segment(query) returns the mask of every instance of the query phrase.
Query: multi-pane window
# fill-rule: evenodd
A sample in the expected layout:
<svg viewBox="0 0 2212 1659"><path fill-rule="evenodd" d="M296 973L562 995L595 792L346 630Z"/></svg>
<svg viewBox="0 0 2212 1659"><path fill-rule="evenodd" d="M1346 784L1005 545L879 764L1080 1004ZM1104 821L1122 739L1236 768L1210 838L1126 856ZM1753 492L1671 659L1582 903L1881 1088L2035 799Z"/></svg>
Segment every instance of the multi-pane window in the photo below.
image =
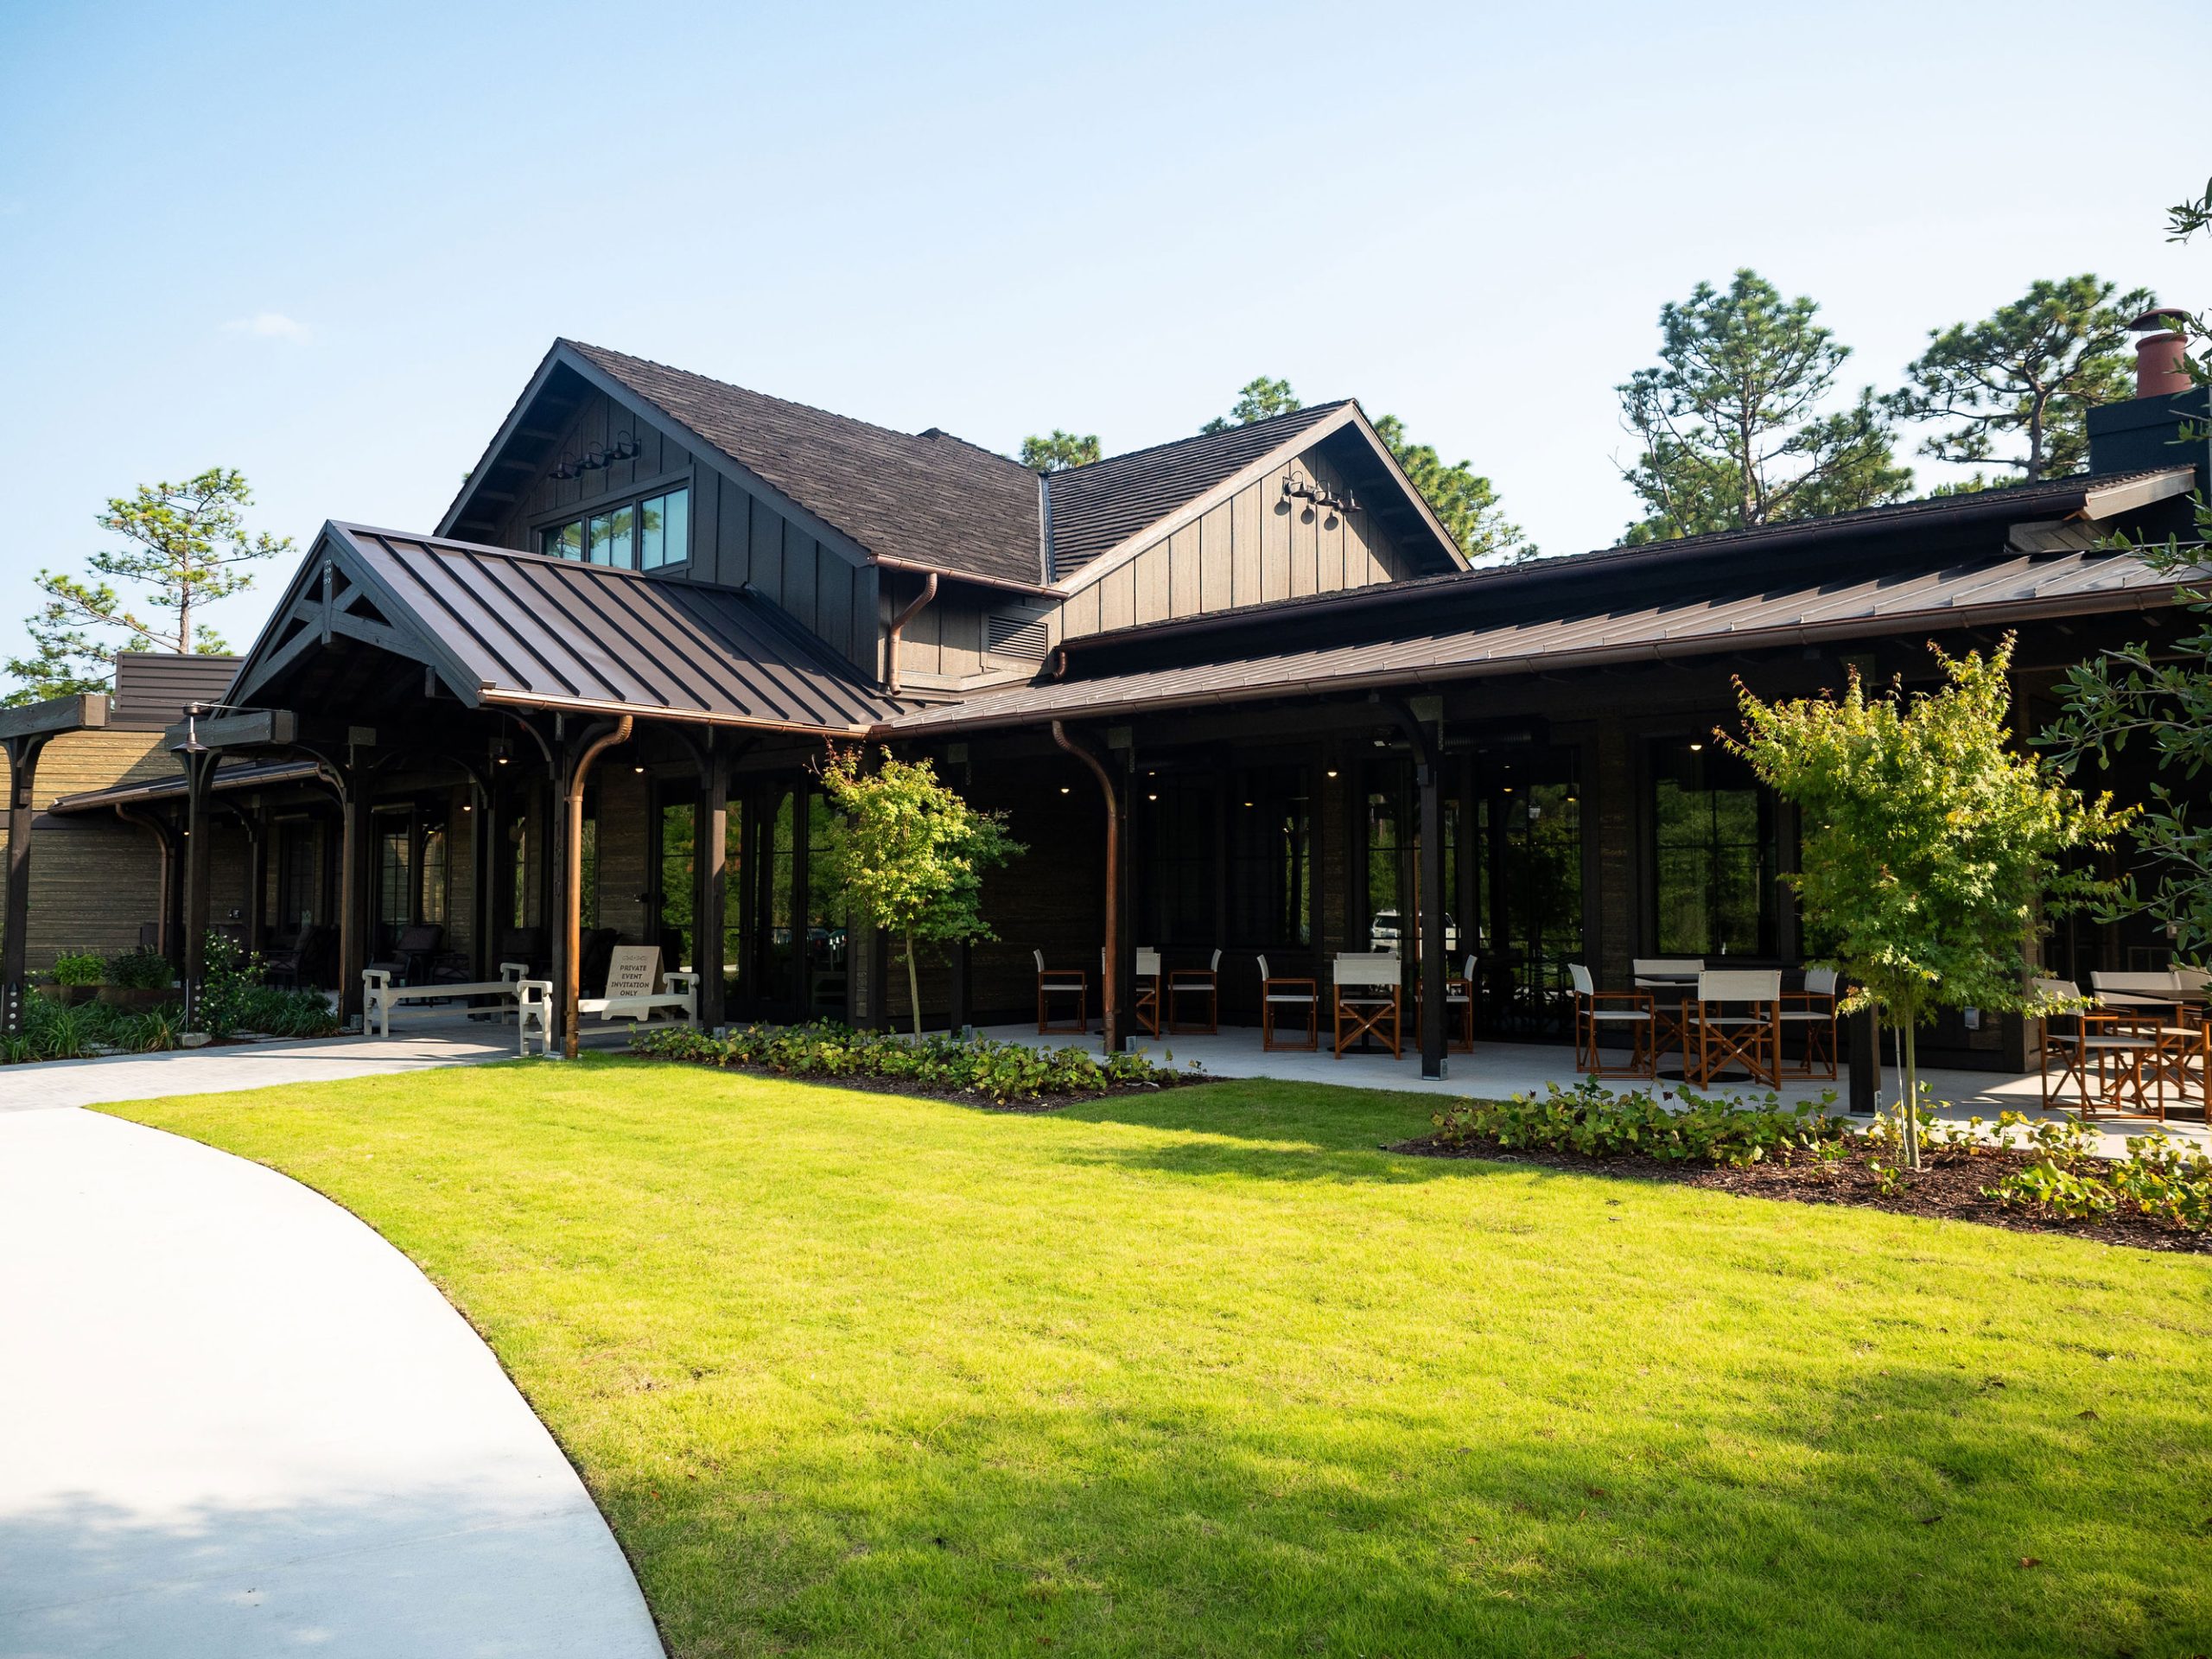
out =
<svg viewBox="0 0 2212 1659"><path fill-rule="evenodd" d="M616 568L649 569L684 563L689 557L688 490L680 488L541 530L541 551L547 555Z"/></svg>
<svg viewBox="0 0 2212 1659"><path fill-rule="evenodd" d="M1777 846L1772 798L1739 760L1700 741L1681 740L1655 744L1652 751L1657 951L1663 956L1764 955L1774 950Z"/></svg>

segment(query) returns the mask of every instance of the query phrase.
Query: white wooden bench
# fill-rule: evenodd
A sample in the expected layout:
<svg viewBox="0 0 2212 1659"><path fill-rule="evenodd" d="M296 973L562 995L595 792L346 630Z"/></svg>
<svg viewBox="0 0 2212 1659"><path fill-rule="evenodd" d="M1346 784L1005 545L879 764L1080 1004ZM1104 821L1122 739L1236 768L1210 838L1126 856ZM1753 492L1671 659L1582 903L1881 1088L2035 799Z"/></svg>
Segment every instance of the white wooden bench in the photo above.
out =
<svg viewBox="0 0 2212 1659"><path fill-rule="evenodd" d="M547 1043L551 982L527 978L527 964L504 961L500 965L502 977L498 981L406 986L391 984L390 969L364 969L364 1034L389 1039L391 1011L398 1004L410 1001L422 1002L479 996L502 996L515 999L519 1051L527 1055L531 1027L535 1026L543 1052Z"/></svg>
<svg viewBox="0 0 2212 1659"><path fill-rule="evenodd" d="M577 1005L579 1017L595 1015L604 1021L616 1020L650 1020L657 1012L668 1011L695 1027L697 1022L697 991L701 976L694 971L671 970L664 975L658 972L660 952L655 946L616 946L610 959L606 996L581 999ZM658 992L652 988L657 982L664 988Z"/></svg>

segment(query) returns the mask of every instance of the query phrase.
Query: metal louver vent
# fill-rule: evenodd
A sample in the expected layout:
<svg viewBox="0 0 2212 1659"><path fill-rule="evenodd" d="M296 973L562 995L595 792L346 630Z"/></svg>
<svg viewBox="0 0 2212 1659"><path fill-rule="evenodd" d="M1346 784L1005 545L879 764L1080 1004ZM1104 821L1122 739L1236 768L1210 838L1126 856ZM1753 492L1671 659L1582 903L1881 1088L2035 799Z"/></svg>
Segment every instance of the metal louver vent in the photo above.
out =
<svg viewBox="0 0 2212 1659"><path fill-rule="evenodd" d="M986 650L990 653L1041 662L1046 652L1049 639L1043 611L1017 610L990 613L986 617Z"/></svg>

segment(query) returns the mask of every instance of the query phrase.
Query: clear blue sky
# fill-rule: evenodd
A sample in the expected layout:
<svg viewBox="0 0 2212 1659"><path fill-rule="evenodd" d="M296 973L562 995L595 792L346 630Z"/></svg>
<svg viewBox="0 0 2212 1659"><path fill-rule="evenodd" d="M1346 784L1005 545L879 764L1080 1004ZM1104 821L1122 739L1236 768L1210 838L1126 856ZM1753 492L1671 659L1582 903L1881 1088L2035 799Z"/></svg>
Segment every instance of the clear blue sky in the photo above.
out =
<svg viewBox="0 0 2212 1659"><path fill-rule="evenodd" d="M1351 394L1493 477L1510 512L1550 551L1610 543L1630 515L1614 385L1652 357L1659 303L1745 264L1820 301L1865 380L1890 385L1930 326L1982 315L2037 277L2089 270L2193 306L2212 303L2212 250L2167 246L2162 211L2212 173L2193 90L2212 39L2212 7L2150 0L2123 13L2024 1L1875 5L1042 8L468 5L12 5L0 10L0 277L13 532L0 542L0 644L13 652L36 568L80 566L105 497L219 462L247 471L266 527L306 540L326 517L429 528L552 337L568 334L893 426L943 427L1004 451L1053 424L1100 433L1110 452L1187 433L1258 372L1287 376L1309 399ZM264 609L247 595L213 618L241 645Z"/></svg>

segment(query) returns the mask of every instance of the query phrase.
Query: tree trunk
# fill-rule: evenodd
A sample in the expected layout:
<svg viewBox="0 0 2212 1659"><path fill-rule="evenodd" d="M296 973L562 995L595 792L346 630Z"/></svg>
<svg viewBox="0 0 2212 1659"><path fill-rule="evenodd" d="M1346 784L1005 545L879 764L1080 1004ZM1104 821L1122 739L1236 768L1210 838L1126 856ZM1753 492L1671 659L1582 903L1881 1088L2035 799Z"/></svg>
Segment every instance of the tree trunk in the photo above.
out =
<svg viewBox="0 0 2212 1659"><path fill-rule="evenodd" d="M915 1043L918 1046L923 1039L922 1020L913 936L909 929L902 932L910 995L910 1007Z"/></svg>
<svg viewBox="0 0 2212 1659"><path fill-rule="evenodd" d="M1910 1023L1900 1028L1900 1071L1905 1105L1902 1115L1904 1129L1904 1167L1916 1173L1921 1169L1919 1107L1916 1058L1916 1025Z"/></svg>

